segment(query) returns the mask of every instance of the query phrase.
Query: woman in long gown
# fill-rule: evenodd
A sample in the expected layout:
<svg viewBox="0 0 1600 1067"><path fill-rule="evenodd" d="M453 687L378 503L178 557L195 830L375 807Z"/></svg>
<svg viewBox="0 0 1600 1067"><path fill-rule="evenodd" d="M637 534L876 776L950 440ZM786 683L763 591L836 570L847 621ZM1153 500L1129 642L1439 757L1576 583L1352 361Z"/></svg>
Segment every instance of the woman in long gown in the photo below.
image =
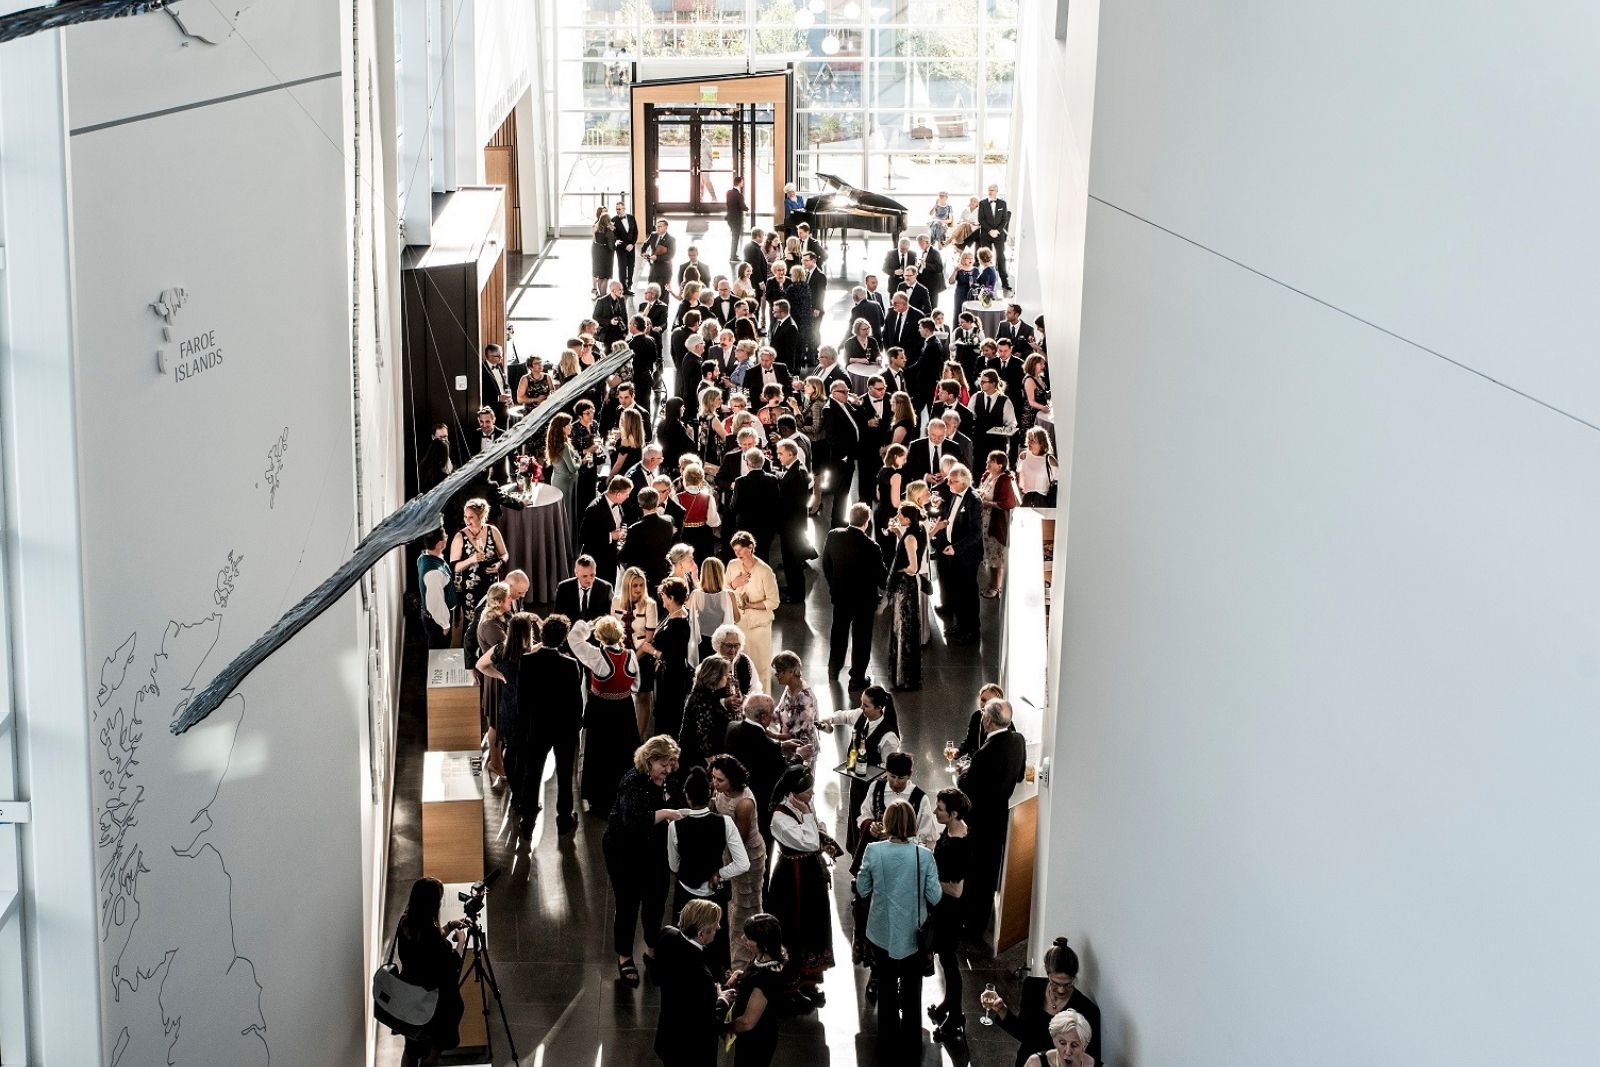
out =
<svg viewBox="0 0 1600 1067"><path fill-rule="evenodd" d="M567 640L569 651L589 670L589 692L584 714L584 748L580 796L590 804L589 813L604 817L609 816L620 778L629 768L640 741L633 696L640 682L636 655L625 646L622 623L614 616L602 616L591 624L585 620L574 621ZM588 642L592 633L599 645Z"/></svg>
<svg viewBox="0 0 1600 1067"><path fill-rule="evenodd" d="M884 452L882 469L877 473L875 510L873 525L873 535L886 559L890 558L894 543L894 535L889 528L896 516L903 499L906 482L903 469L908 453L906 446L892 443Z"/></svg>
<svg viewBox="0 0 1600 1067"><path fill-rule="evenodd" d="M732 755L718 754L710 760L713 806L718 814L731 818L740 833L749 861L748 871L732 878L728 922L729 930L741 930L746 919L762 911L767 868L766 846L760 832L755 795L749 787L747 769ZM730 940L732 969L743 969L754 958L740 938Z"/></svg>
<svg viewBox="0 0 1600 1067"><path fill-rule="evenodd" d="M654 701L655 733L677 737L681 731L685 702L692 683L692 669L690 663L691 627L686 606L689 594L685 579L670 576L659 585L658 593L665 616L647 641L644 650L646 655L653 655L657 663Z"/></svg>
<svg viewBox="0 0 1600 1067"><path fill-rule="evenodd" d="M899 507L894 528L897 539L889 580L892 610L891 637L893 684L897 692L921 688L922 604L922 579L927 567L927 540L923 533L923 512L914 504L907 502Z"/></svg>
<svg viewBox="0 0 1600 1067"><path fill-rule="evenodd" d="M650 638L658 624L658 605L650 596L644 571L637 567L628 567L622 573L617 583L611 612L622 622L624 644L637 658L639 676L635 699L639 736L646 736L655 684L655 658L646 654Z"/></svg>
<svg viewBox="0 0 1600 1067"><path fill-rule="evenodd" d="M677 739L681 750L680 764L684 771L697 766L703 767L709 758L721 751L727 726L733 719L723 700L730 675L729 662L720 655L711 655L701 661L695 673L694 684L684 708L682 727Z"/></svg>
<svg viewBox="0 0 1600 1067"><path fill-rule="evenodd" d="M576 547L577 519L581 512L574 495L579 474L583 466L582 458L571 442L572 415L562 412L553 417L546 430L544 454L545 480L562 493L562 500L558 503L572 545Z"/></svg>
<svg viewBox="0 0 1600 1067"><path fill-rule="evenodd" d="M515 794L519 780L517 763L518 753L512 739L521 735L517 720L520 708L519 684L522 659L539 640L540 619L531 613L517 612L509 616L502 640L487 647L475 666L487 683L492 680L497 683L499 691L492 734L495 740L491 757L498 756L500 771L512 785L514 803L520 800Z"/></svg>
<svg viewBox="0 0 1600 1067"><path fill-rule="evenodd" d="M480 725L485 737L486 765L490 775L490 785L497 785L506 775L499 744L497 722L503 681L497 675L485 674L477 670L481 657L474 655L470 662L479 685ZM489 586L477 622L473 649L491 650L506 639L510 616L510 590L506 582L496 582Z"/></svg>
<svg viewBox="0 0 1600 1067"><path fill-rule="evenodd" d="M1014 479L1007 466L1006 452L997 450L989 453L984 476L977 489L977 494L983 506L984 526L983 547L983 562L990 579L981 595L992 600L999 596L1003 585L1009 540L1010 512L1020 503Z"/></svg>
<svg viewBox="0 0 1600 1067"><path fill-rule="evenodd" d="M834 966L830 876L824 853L836 858L842 853L837 843L819 827L813 808L814 778L805 768L796 765L785 772L774 791L772 833L779 852L766 893L766 909L779 919L789 967L790 990L818 1005L823 1001L819 986L824 972Z"/></svg>

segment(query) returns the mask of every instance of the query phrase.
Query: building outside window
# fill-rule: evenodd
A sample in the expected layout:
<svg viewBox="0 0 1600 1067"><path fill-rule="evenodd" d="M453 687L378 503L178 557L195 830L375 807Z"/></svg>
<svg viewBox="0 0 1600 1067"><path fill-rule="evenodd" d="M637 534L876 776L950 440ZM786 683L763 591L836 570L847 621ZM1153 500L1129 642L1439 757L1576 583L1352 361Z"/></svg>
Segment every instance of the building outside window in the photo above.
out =
<svg viewBox="0 0 1600 1067"><path fill-rule="evenodd" d="M794 180L807 195L826 189L815 175L828 174L906 203L912 228L921 229L937 193L947 190L957 210L992 181L1003 183L1009 150L1018 24L1015 0L563 0L549 0L557 36L556 129L558 144L557 190L561 226L585 229L598 205L627 190L630 182L629 78L635 60L704 58L707 62L759 73L795 66L797 129Z"/></svg>

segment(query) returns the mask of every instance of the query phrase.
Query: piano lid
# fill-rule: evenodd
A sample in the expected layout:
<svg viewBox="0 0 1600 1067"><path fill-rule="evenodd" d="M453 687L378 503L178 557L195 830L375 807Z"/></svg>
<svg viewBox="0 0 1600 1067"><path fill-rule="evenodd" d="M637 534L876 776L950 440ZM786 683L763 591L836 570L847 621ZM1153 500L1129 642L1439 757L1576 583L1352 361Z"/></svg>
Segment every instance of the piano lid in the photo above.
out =
<svg viewBox="0 0 1600 1067"><path fill-rule="evenodd" d="M857 188L834 175L819 172L814 176L832 187L848 195L857 207L882 211L905 213L908 209L901 203L883 195ZM827 210L835 194L821 194L808 203L810 210Z"/></svg>

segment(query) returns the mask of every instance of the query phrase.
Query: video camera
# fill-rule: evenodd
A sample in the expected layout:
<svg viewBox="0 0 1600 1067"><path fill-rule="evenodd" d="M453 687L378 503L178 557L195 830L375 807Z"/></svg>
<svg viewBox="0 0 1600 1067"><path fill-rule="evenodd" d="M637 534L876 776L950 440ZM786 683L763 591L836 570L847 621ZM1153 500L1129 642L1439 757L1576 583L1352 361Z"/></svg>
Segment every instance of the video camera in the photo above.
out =
<svg viewBox="0 0 1600 1067"><path fill-rule="evenodd" d="M462 902L464 915L470 920L475 922L485 906L487 891L503 873L503 868L497 867L488 874L484 880L474 883L468 891L458 893L458 900Z"/></svg>

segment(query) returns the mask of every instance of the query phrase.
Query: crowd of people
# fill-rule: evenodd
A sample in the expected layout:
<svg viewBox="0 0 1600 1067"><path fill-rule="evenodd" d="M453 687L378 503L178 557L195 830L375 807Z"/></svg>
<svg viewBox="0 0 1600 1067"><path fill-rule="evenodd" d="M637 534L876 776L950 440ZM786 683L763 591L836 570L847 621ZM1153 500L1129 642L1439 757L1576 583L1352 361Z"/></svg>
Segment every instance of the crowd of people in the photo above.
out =
<svg viewBox="0 0 1600 1067"><path fill-rule="evenodd" d="M575 833L583 813L604 821L603 854L616 909L612 933L618 980L632 987L651 976L663 989L657 1051L666 1063L714 1064L718 1039L733 1034L736 1064L769 1063L779 1014L820 1005L824 972L835 966L831 870L844 865L852 875L852 963L868 968L882 1045L899 1049L917 1040L925 1010L943 1042L964 1034L960 946L984 936L1005 851L1011 794L1024 774L1025 746L1000 687L985 685L953 760L954 786L924 789L902 737L894 693L919 689L936 616L946 644L977 644L980 599L1001 594L1011 510L1055 503L1057 474L1049 428L1036 424L1050 397L1043 322L1011 302L991 337L962 303L970 293L1007 287L1003 251L1008 212L992 187L971 222L933 213L931 232L899 243L852 291L848 325L836 339L827 328L827 253L803 217L786 216L782 234L753 229L741 255L714 269L691 244L681 260L668 220L658 218L646 239L622 203L595 216L592 267L595 304L557 358L506 359L502 345L485 352L481 448L498 443L508 418L535 409L604 353L628 349L625 368L554 416L536 445L498 468L462 506L460 528L425 538L417 569L422 615L431 648L459 641L481 687L487 774L508 796L522 839L530 838L543 807L545 766L554 755L557 834ZM577 561L547 610L523 603L529 586L493 520L497 489L528 470L561 490ZM1061 942L1048 984L1024 987L1013 1008L986 991L984 1006L1038 1061L1077 1065L1096 1055L1094 1006L1075 990L1076 956ZM776 612L803 602L820 575L832 605L827 680L847 671L853 709L824 712L795 652L773 647ZM853 777L842 842L818 821L814 798L821 734L848 730L848 763L879 775ZM437 902L412 896L422 913L401 925L418 959L438 956ZM879 617L891 636L886 678L867 674ZM944 970L944 998L924 1006L920 987L937 962ZM632 292L636 257L648 274L641 299ZM955 244L959 255L947 275L939 251ZM450 469L447 432L435 468ZM940 301L955 296L953 330ZM818 548L810 522L828 520Z"/></svg>

